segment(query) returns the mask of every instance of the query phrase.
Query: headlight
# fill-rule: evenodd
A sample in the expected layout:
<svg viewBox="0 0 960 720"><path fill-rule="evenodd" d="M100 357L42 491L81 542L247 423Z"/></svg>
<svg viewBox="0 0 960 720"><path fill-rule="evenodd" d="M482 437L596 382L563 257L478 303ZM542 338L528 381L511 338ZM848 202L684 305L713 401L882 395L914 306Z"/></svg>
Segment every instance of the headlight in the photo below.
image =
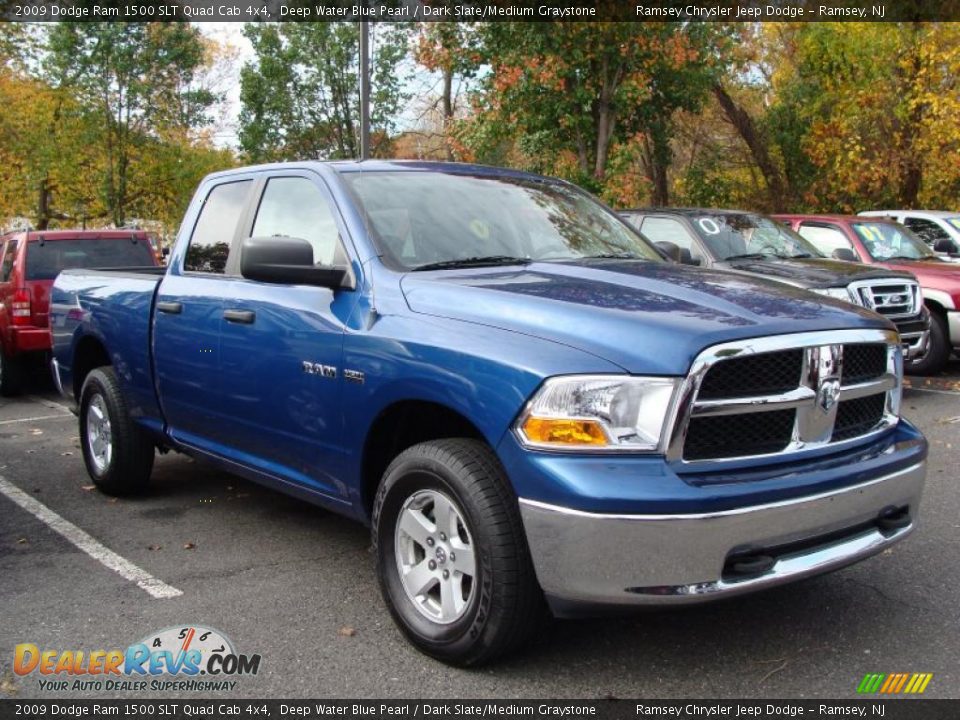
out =
<svg viewBox="0 0 960 720"><path fill-rule="evenodd" d="M671 378L600 375L596 376L567 376L548 379L531 400L517 424L517 432L526 446L541 448L579 450L626 450L654 452L660 448L664 427L678 382Z"/></svg>
<svg viewBox="0 0 960 720"><path fill-rule="evenodd" d="M856 300L847 288L818 288L816 289L811 289L812 292L851 303L856 303Z"/></svg>

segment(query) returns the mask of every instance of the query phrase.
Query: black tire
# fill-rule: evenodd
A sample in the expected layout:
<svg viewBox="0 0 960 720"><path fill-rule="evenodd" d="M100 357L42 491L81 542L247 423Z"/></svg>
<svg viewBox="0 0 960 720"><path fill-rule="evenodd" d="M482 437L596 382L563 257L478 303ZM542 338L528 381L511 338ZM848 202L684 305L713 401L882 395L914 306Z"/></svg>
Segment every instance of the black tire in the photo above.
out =
<svg viewBox="0 0 960 720"><path fill-rule="evenodd" d="M18 395L22 390L24 375L22 362L18 359L7 356L1 345L0 348L0 395L7 397L12 397Z"/></svg>
<svg viewBox="0 0 960 720"><path fill-rule="evenodd" d="M113 368L101 367L90 372L83 384L80 401L79 424L80 441L87 472L98 489L107 494L117 496L133 495L144 491L148 484L152 470L155 454L154 444L144 431L135 424L130 416ZM91 422L97 422L97 412L105 416L109 424L108 435L111 449L109 455L97 456L89 430ZM90 407L95 404L97 409L91 414Z"/></svg>
<svg viewBox="0 0 960 720"><path fill-rule="evenodd" d="M537 631L546 615L542 593L534 575L516 498L497 458L483 442L465 439L446 439L418 444L401 453L387 468L374 503L372 538L381 590L393 618L414 646L424 653L446 663L461 666L479 665L517 649ZM444 625L427 617L407 594L400 578L396 532L402 509L408 501L425 493L439 493L452 501L465 524L474 553L476 574L462 616Z"/></svg>
<svg viewBox="0 0 960 720"><path fill-rule="evenodd" d="M927 351L922 357L905 362L904 370L906 374L926 376L937 374L946 366L952 349L948 334L946 320L941 312L930 311L930 337Z"/></svg>

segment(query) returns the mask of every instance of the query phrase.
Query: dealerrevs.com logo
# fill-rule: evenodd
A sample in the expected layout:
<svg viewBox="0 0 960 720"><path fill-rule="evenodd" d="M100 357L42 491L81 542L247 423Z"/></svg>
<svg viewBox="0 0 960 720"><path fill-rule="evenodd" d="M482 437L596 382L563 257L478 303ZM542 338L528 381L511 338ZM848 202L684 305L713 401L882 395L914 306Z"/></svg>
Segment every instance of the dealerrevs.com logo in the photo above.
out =
<svg viewBox="0 0 960 720"><path fill-rule="evenodd" d="M233 691L239 683L236 677L258 674L262 655L237 653L229 639L220 631L199 626L166 628L130 645L124 650L73 650L43 649L32 643L22 643L15 646L13 669L18 676L39 675L39 689L46 691L74 691L79 690L102 691Z"/></svg>

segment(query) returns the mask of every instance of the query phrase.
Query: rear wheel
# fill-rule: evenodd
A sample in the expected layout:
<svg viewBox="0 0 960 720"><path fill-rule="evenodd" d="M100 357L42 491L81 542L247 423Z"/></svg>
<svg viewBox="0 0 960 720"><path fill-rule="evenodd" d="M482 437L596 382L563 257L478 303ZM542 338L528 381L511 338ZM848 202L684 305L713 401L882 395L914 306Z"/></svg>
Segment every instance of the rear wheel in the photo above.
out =
<svg viewBox="0 0 960 720"><path fill-rule="evenodd" d="M16 358L8 357L0 345L0 395L9 397L19 394L22 388L23 378L23 367L21 362Z"/></svg>
<svg viewBox="0 0 960 720"><path fill-rule="evenodd" d="M142 492L147 486L153 466L155 451L153 442L132 420L119 387L114 370L109 367L101 367L90 372L83 384L80 403L80 437L83 456L89 476L100 490L111 495L128 495Z"/></svg>
<svg viewBox="0 0 960 720"><path fill-rule="evenodd" d="M950 356L951 346L948 334L946 320L941 312L930 311L930 336L927 351L923 356L905 362L904 369L906 373L914 375L934 375L944 368Z"/></svg>
<svg viewBox="0 0 960 720"><path fill-rule="evenodd" d="M381 590L394 619L416 648L442 661L463 666L481 664L516 648L535 632L544 613L542 596L532 568L516 500L496 456L481 442L461 438L421 443L401 453L388 467L375 501L373 515L373 541Z"/></svg>

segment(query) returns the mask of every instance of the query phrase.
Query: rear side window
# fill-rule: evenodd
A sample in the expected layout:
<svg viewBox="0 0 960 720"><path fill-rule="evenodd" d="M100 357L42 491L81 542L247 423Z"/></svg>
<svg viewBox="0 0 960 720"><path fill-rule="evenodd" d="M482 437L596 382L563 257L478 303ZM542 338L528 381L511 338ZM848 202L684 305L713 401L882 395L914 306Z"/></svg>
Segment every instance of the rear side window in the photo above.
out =
<svg viewBox="0 0 960 720"><path fill-rule="evenodd" d="M99 239L95 238L46 240L27 243L25 275L26 280L50 280L55 278L60 271L73 268L113 268L155 265L153 254L148 241L144 238L131 239L127 238Z"/></svg>
<svg viewBox="0 0 960 720"><path fill-rule="evenodd" d="M281 177L269 179L260 204L252 233L253 237L287 236L307 240L313 247L315 264L332 265L338 245L339 231L332 211L322 192L309 179L298 177Z"/></svg>
<svg viewBox="0 0 960 720"><path fill-rule="evenodd" d="M0 282L8 282L11 277L15 259L16 258L19 242L18 240L14 239L6 243L5 251L2 255L2 261L0 261Z"/></svg>
<svg viewBox="0 0 960 720"><path fill-rule="evenodd" d="M207 196L191 237L183 268L187 271L224 274L231 244L239 222L252 181L247 180L214 186Z"/></svg>

